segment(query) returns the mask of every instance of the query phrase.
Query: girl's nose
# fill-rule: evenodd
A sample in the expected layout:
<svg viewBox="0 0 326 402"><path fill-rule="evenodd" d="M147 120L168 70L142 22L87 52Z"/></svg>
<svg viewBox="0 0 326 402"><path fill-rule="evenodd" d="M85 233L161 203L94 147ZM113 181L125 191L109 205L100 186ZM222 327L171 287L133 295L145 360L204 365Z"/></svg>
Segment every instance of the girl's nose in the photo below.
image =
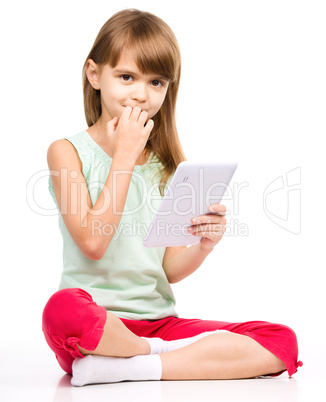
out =
<svg viewBox="0 0 326 402"><path fill-rule="evenodd" d="M139 102L140 102L146 101L147 96L146 85L145 83L137 83L137 84L132 86L132 90L131 95L130 94L132 100L136 100Z"/></svg>

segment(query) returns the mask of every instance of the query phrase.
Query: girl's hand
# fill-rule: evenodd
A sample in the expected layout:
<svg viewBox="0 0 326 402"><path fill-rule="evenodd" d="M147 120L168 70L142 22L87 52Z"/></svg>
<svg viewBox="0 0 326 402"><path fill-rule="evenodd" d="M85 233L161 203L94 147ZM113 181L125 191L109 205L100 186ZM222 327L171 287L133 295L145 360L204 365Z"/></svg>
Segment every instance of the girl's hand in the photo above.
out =
<svg viewBox="0 0 326 402"><path fill-rule="evenodd" d="M107 134L109 142L115 157L117 156L131 160L136 163L137 160L143 151L148 140L150 134L154 126L154 122L151 119L147 121L148 115L147 111L143 111L138 107L132 108L128 106L123 111L120 118L116 117L107 123Z"/></svg>
<svg viewBox="0 0 326 402"><path fill-rule="evenodd" d="M226 220L225 217L226 207L221 204L212 204L209 208L213 214L202 215L198 217L192 219L192 223L195 223L187 230L191 233L196 236L201 236L202 238L200 243L202 248L206 250L211 250L217 245L222 238L225 231ZM213 207L215 210L210 209Z"/></svg>

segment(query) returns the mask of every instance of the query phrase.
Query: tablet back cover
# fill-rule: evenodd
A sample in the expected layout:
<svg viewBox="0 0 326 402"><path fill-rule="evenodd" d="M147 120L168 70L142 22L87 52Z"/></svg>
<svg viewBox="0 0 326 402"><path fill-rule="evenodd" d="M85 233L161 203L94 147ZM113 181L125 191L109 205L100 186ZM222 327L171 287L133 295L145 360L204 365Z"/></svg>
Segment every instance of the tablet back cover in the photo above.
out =
<svg viewBox="0 0 326 402"><path fill-rule="evenodd" d="M205 163L184 161L179 164L155 216L150 226L147 234L142 244L147 247L158 247L181 246L198 244L202 237L192 235L186 230L192 224L191 219L199 215L210 214L209 205L220 202L224 194L227 190L228 186L237 167L237 163Z"/></svg>

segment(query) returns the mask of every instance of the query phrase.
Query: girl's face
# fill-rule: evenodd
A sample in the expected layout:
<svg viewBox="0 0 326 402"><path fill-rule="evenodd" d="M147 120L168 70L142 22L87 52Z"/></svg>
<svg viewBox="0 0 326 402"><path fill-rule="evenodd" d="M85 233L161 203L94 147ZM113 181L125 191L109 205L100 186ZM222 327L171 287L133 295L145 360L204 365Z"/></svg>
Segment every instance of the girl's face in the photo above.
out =
<svg viewBox="0 0 326 402"><path fill-rule="evenodd" d="M169 83L169 80L165 77L159 76L155 74L142 74L139 70L130 52L123 51L117 65L113 68L109 65L102 66L101 70L92 60L88 60L87 69L87 76L93 88L101 90L102 114L101 118L106 122L116 117L120 118L123 111L126 106L136 107L137 106L148 112L148 119L152 118L159 110L165 98Z"/></svg>

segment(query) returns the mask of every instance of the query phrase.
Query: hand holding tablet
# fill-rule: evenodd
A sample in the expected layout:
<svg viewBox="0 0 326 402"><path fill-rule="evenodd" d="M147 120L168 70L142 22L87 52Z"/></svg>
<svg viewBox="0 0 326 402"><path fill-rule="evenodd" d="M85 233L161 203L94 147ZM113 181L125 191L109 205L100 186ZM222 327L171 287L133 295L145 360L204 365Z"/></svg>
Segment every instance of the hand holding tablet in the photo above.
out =
<svg viewBox="0 0 326 402"><path fill-rule="evenodd" d="M201 163L185 161L179 164L156 214L150 226L143 243L147 247L165 247L191 245L198 244L202 238L200 235L195 236L188 231L188 227L193 224L192 219L207 214L212 214L208 207L214 204L219 204L230 182L237 167L237 163Z"/></svg>

